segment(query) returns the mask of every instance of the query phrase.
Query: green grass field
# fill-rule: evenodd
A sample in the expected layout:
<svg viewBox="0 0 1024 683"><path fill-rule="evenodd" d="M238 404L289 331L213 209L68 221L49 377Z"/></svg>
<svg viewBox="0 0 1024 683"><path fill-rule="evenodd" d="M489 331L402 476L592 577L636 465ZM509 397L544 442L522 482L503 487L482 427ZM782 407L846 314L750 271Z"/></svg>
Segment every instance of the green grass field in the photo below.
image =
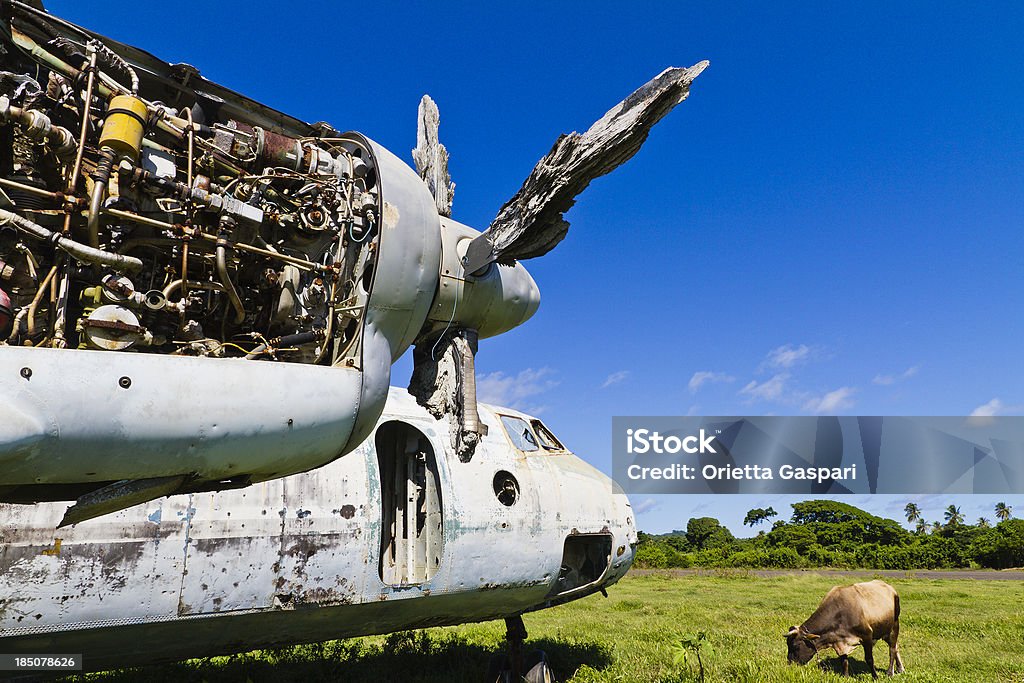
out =
<svg viewBox="0 0 1024 683"><path fill-rule="evenodd" d="M675 665L673 645L682 637L707 630L709 651L703 654L707 681L760 683L837 680L835 653L822 653L805 668L786 665L784 634L790 625L803 622L832 584L852 580L809 574L760 578L736 572L699 576L652 575L628 577L610 590L608 599L597 596L524 617L530 636L526 646L546 650L559 681L688 682L698 680L696 659ZM229 681L347 681L481 682L491 657L503 650L504 623L487 623L281 649L87 677L91 680ZM896 678L905 683L1024 683L1024 582L910 579L887 579L901 594L902 607L900 647L908 672ZM852 657L851 672L864 681L870 678L859 647ZM888 664L888 647L882 642L874 650L881 675Z"/></svg>

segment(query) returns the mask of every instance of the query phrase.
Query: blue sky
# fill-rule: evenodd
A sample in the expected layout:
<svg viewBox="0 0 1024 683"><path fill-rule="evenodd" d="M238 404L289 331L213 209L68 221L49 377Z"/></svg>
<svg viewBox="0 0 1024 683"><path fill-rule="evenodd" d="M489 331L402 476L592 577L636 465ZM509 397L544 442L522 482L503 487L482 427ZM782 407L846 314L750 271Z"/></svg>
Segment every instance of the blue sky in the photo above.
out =
<svg viewBox="0 0 1024 683"><path fill-rule="evenodd" d="M623 168L593 183L568 216L569 237L549 255L525 263L542 289L543 306L526 326L482 343L477 362L485 397L539 413L572 449L609 471L611 416L634 414L967 414L982 408L1004 415L1024 412L1022 264L1024 233L1024 7L1018 4L888 3L516 3L501 8L487 3L193 3L125 5L48 0L50 11L172 61L190 62L210 78L300 118L364 132L408 160L415 141L416 104L425 91L437 101L456 188L453 216L483 229L560 133L583 129L662 68L711 61L687 100L654 130L642 151ZM679 528L694 514L717 516L737 531L745 509L770 504L787 516L789 498L664 496L636 501L641 529L658 532ZM990 513L994 499L962 497L920 500L930 520L953 501L971 518ZM849 502L896 517L907 499L857 497ZM405 384L412 364L406 358L395 368L394 383ZM1024 514L1024 495L1006 499Z"/></svg>

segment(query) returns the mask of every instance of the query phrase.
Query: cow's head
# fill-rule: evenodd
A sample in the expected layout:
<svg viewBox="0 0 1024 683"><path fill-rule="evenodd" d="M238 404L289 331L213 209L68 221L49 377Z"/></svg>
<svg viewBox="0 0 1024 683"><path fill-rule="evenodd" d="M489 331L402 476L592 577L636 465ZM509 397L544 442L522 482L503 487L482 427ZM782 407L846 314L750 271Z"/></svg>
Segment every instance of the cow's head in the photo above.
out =
<svg viewBox="0 0 1024 683"><path fill-rule="evenodd" d="M814 641L820 637L815 634L807 632L802 627L792 626L786 636L788 648L788 661L791 663L797 663L803 665L810 661L818 651Z"/></svg>

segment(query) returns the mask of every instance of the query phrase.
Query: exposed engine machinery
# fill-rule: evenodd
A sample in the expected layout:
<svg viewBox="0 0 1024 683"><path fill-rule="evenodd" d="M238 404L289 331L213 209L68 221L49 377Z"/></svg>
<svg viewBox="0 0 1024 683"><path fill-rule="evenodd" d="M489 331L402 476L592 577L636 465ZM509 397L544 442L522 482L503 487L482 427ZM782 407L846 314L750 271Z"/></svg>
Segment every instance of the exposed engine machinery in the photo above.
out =
<svg viewBox="0 0 1024 683"><path fill-rule="evenodd" d="M73 524L166 495L243 487L320 467L358 448L373 433L388 396L392 364L414 346L410 394L440 423L460 461L469 463L487 431L477 412L474 361L478 340L502 334L527 321L540 304L539 288L520 261L546 254L565 237L569 226L563 215L592 180L613 170L638 152L651 127L682 101L707 63L664 70L583 132L562 136L483 232L451 219L453 185L438 135L439 111L429 96L420 100L413 170L387 149L356 132L341 133L325 123L308 124L207 80L193 66L171 63L46 13L37 0L0 0L0 408L0 504L75 499L60 525Z"/></svg>
<svg viewBox="0 0 1024 683"><path fill-rule="evenodd" d="M170 77L136 68L96 36L19 3L10 3L13 50L3 56L0 91L0 338L12 345L340 364L358 358L363 313L372 282L382 200L371 143L357 133L340 134L324 124L309 127L258 107L248 108L188 86L190 81L204 83L192 67L177 64Z"/></svg>

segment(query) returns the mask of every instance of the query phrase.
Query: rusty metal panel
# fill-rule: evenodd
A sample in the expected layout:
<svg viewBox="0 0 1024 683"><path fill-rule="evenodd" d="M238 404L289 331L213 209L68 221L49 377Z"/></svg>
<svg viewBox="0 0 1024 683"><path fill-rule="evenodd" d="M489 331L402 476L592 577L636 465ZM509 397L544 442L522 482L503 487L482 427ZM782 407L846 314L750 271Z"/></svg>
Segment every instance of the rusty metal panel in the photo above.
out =
<svg viewBox="0 0 1024 683"><path fill-rule="evenodd" d="M379 514L369 498L366 465L373 453L367 445L356 450L353 457L344 458L331 466L284 481L285 493L275 584L276 605L282 608L351 604L363 601L362 588L366 574L376 567L376 553L365 551L367 522Z"/></svg>
<svg viewBox="0 0 1024 683"><path fill-rule="evenodd" d="M276 575L271 559L278 553L283 507L283 480L272 480L238 491L192 495L189 516L189 536L187 542L187 556L177 609L178 616L246 609L266 608L271 606Z"/></svg>
<svg viewBox="0 0 1024 683"><path fill-rule="evenodd" d="M5 522L0 533L0 632L42 630L128 619L167 618L176 613L183 567L188 514L188 496L176 496L57 531L56 527L66 504L0 505L0 516Z"/></svg>

